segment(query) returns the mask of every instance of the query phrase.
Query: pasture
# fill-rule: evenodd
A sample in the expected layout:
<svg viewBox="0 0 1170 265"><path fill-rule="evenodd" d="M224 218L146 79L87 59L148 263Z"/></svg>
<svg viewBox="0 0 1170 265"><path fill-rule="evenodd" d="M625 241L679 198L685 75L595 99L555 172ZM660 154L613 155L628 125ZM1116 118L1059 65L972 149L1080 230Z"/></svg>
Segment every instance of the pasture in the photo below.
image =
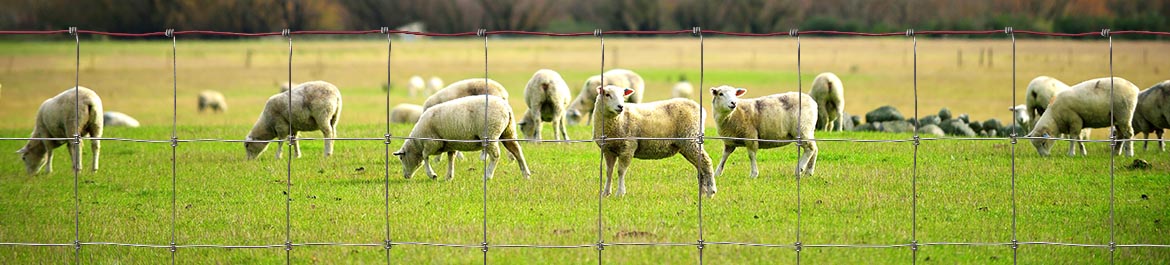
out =
<svg viewBox="0 0 1170 265"><path fill-rule="evenodd" d="M910 142L880 143L821 142L816 175L801 179L799 209L794 171L797 157L794 145L760 151L760 178L748 179L748 157L742 149L731 156L723 175L716 178L719 194L702 202L702 234L705 241L791 245L796 241L798 217L802 244L908 244L915 218L917 242L1003 243L1012 240L1012 149L1016 154L1016 224L1019 241L1108 244L1112 235L1118 244L1170 244L1170 153L1138 149L1135 157L1151 162L1152 169L1127 169L1133 158L1117 157L1114 229L1110 229L1110 160L1107 143L1089 143L1089 157L1063 157L1066 142L1059 142L1052 157L1039 157L1028 141L922 141L917 154L917 193L911 192L915 149ZM386 145L379 141L336 141L334 157L323 158L321 141L303 141L303 157L291 162L289 233L294 244L319 242L381 244L388 230L393 241L478 245L484 237L484 201L487 197L486 235L491 245L587 245L597 243L599 154L595 143L521 143L533 173L531 181L520 178L515 161L503 159L485 194L478 152L457 161L454 181L431 180L420 172L403 180L398 159L385 156L403 144L400 139ZM283 245L286 231L285 199L289 163L273 158L273 145L257 161L245 161L243 143L204 142L182 143L175 149L177 185L172 185L170 144L103 141L102 169L96 173L82 172L78 181L81 241L169 245L172 208L176 209L174 237L178 245ZM80 83L101 94L106 110L128 113L144 124L141 128L106 127L104 137L161 140L171 139L173 106L178 139L243 139L271 94L288 78L288 42L278 38L225 41L178 40L177 101L173 101L170 41L81 41ZM703 86L699 86L700 60L698 38L606 38L605 69L628 68L647 78L646 100L666 99L670 85L682 74L697 86L696 97L721 84L747 88L749 97L797 90L798 75L806 94L815 75L827 71L838 73L845 85L846 111L856 116L886 104L914 116L913 47L909 38L802 38L799 76L794 38L771 38L706 38ZM1022 38L1018 44L1017 77L1013 94L1011 42L1002 38L987 40L918 39L918 115L934 114L941 106L977 119L1009 121L1013 95L1023 105L1025 85L1036 75L1050 75L1071 84L1110 74L1108 43L1103 40L1055 40ZM602 199L602 237L606 243L697 242L700 231L694 170L681 156L660 160L634 160L627 181L629 195ZM294 40L293 81L326 80L340 87L345 101L338 136L349 139L408 135L411 125L386 125L387 46L383 35L347 40ZM74 181L66 149L57 149L53 173L27 177L18 155L9 153L0 163L0 242L72 243L74 236ZM74 84L74 43L55 37L50 41L0 42L0 138L28 137L38 104ZM584 79L601 71L600 45L596 37L571 38L491 38L486 73L507 87L517 116L524 112L523 86L534 71L543 67L560 72L576 93ZM408 97L405 82L411 75L438 76L449 82L484 76L484 42L480 37L394 41L390 62L390 104L423 102L424 97ZM1144 88L1168 78L1166 42L1115 40L1112 72ZM891 248L804 248L800 261L820 263L904 263L912 259L909 247ZM700 252L689 246L607 246L601 256L602 262L671 264L695 262ZM277 263L285 259L283 247L252 249L181 248L174 255L179 263ZM560 263L595 263L599 256L594 248L550 249L492 247L486 254L489 262L522 263L544 260ZM1011 263L1010 246L920 246L917 261L949 263ZM387 258L382 247L298 246L289 253L295 263L381 263ZM479 248L400 245L389 251L392 263L479 263L484 257ZM1026 263L1108 263L1109 248L1026 245L1019 248L1019 261ZM718 263L793 263L794 249L707 244L703 259ZM170 258L169 249L88 245L80 252L85 263L160 263ZM13 263L63 263L72 261L73 247L0 247L0 260ZM1170 248L1118 248L1113 254L1120 263L1170 263ZM203 89L217 89L226 95L229 110L224 114L197 113L196 94ZM910 140L911 134L817 132L818 139ZM571 139L591 139L590 126L568 126ZM704 146L712 159L719 159L723 143L708 139ZM0 150L18 150L26 141L0 140ZM706 134L717 135L708 115ZM1096 129L1093 139L1102 139L1108 132ZM301 137L321 137L319 132L306 132ZM545 126L545 139L551 139L552 128Z"/></svg>

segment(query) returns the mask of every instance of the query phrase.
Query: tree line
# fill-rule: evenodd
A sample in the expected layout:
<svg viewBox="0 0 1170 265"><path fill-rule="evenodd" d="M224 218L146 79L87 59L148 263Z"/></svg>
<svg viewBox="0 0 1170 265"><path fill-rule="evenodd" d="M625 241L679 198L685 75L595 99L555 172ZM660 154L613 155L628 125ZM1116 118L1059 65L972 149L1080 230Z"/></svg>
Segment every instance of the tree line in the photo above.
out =
<svg viewBox="0 0 1170 265"><path fill-rule="evenodd" d="M478 28L560 32L587 32L597 28L609 30L674 30L700 26L706 29L754 33L783 32L790 29L874 32L894 32L912 28L920 30L954 30L999 29L1010 25L1018 29L1064 32L1090 32L1104 28L1166 31L1170 30L1170 23L1165 16L1170 13L1170 0L1001 0L979 1L953 0L592 0L573 1L551 0L166 0L0 0L0 28L29 30L60 29L70 26L93 30L121 32L158 32L168 28L247 32L271 32L286 28L301 30L375 29L385 26L394 28L420 21L427 31L448 33L474 31Z"/></svg>

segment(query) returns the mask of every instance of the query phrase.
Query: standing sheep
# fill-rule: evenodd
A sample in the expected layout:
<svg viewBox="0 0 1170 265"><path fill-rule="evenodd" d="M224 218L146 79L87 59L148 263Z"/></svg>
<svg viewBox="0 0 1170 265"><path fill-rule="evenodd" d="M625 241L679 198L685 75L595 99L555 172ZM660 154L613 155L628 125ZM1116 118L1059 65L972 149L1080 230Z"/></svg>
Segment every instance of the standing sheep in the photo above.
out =
<svg viewBox="0 0 1170 265"><path fill-rule="evenodd" d="M700 120L705 116L699 103L685 99L673 99L644 103L626 103L625 97L635 93L635 89L613 86L599 87L594 109L598 112L593 115L593 136L605 159L607 168L607 177L603 195L610 196L615 163L618 169L618 186L616 194L621 197L626 191L624 179L632 158L657 160L680 154L690 162L699 173L700 193L710 197L716 193L716 185L709 157L694 138L701 134ZM632 139L636 137L659 138L686 138L674 140L660 140ZM601 140L603 136L614 140Z"/></svg>
<svg viewBox="0 0 1170 265"><path fill-rule="evenodd" d="M672 98L685 98L689 99L693 96L694 89L693 85L684 78L686 77L680 77L680 81L674 84L672 88Z"/></svg>
<svg viewBox="0 0 1170 265"><path fill-rule="evenodd" d="M525 88L525 98L528 108L518 125L527 139L534 140L541 140L542 122L552 122L554 129L554 137L559 140L569 140L565 126L565 113L571 98L570 91L567 84L561 76L553 70L541 69L532 76Z"/></svg>
<svg viewBox="0 0 1170 265"><path fill-rule="evenodd" d="M300 84L287 92L274 95L270 97L257 121L246 138L245 146L248 160L254 159L266 149L269 140L290 135L294 137L301 131L322 131L324 138L324 152L327 157L332 154L333 147L331 138L336 138L336 127L340 117L342 108L342 98L338 88L332 84L322 81L312 81ZM290 142L290 146L294 157L301 157L300 146L295 142ZM276 152L276 158L280 159L283 146L283 142L278 142L278 148ZM289 97L291 93L292 99L292 108L290 113Z"/></svg>
<svg viewBox="0 0 1170 265"><path fill-rule="evenodd" d="M475 95L491 95L500 97L507 100L509 96L503 85L491 79L487 79L486 84L484 78L472 78L459 81L451 84L428 97L424 103L423 108L427 109L435 105L452 100L463 97Z"/></svg>
<svg viewBox="0 0 1170 265"><path fill-rule="evenodd" d="M223 94L217 91L211 90L204 90L199 93L198 98L198 108L199 112L203 112L205 109L209 109L212 111L221 113L227 110L227 105Z"/></svg>
<svg viewBox="0 0 1170 265"><path fill-rule="evenodd" d="M1038 119L1038 117L1042 116L1057 94L1068 90L1069 86L1055 78L1044 76L1039 76L1032 80L1027 87L1026 92L1025 104L1027 108L1027 114L1031 117ZM1034 124L1020 124L1030 131L1034 126Z"/></svg>
<svg viewBox="0 0 1170 265"><path fill-rule="evenodd" d="M814 79L810 94L817 104L818 108L816 126L817 129L831 131L835 130L836 121L844 116L844 108L843 85L840 79L833 73L827 72L820 74ZM844 128L836 128L839 132Z"/></svg>
<svg viewBox="0 0 1170 265"><path fill-rule="evenodd" d="M1133 118L1133 126L1136 133L1144 133L1144 138L1149 139L1149 133L1155 133L1158 139L1158 146L1161 151L1165 151L1165 143L1162 141L1164 129L1170 128L1170 79L1159 83L1139 93L1137 106ZM1143 150L1148 150L1148 142L1143 142Z"/></svg>
<svg viewBox="0 0 1170 265"><path fill-rule="evenodd" d="M136 128L140 126L140 122L128 115L124 113L113 111L107 111L103 113L103 120L104 126L123 126L127 127Z"/></svg>
<svg viewBox="0 0 1170 265"><path fill-rule="evenodd" d="M604 72L605 82L601 82L601 75L591 77L587 79L578 95L570 104L567 114L567 119L570 124L577 124L583 121L588 122L592 121L589 117L594 112L595 99L597 95L598 88L610 85L627 88L631 88L635 91L626 97L625 101L631 103L638 103L642 102L645 83L644 79L639 75L632 71L624 69L614 69L609 71Z"/></svg>
<svg viewBox="0 0 1170 265"><path fill-rule="evenodd" d="M770 95L752 99L740 99L739 97L746 93L746 89L727 86L711 88L713 106L717 128L720 136L734 138L772 140L794 140L798 137L803 140L815 140L814 129L818 119L817 115L818 105L810 95L796 92ZM758 176L756 153L758 149L766 149L789 145L789 142L765 142L736 139L725 139L723 156L714 174L721 175L726 160L738 146L747 146L751 167L750 177L754 178ZM818 152L816 141L809 141L800 146L805 150L799 159L798 166L799 173L806 175L813 175Z"/></svg>
<svg viewBox="0 0 1170 265"><path fill-rule="evenodd" d="M390 115L390 123L399 123L412 124L416 123L419 119L424 110L422 106L413 104L398 104L391 110Z"/></svg>
<svg viewBox="0 0 1170 265"><path fill-rule="evenodd" d="M443 80L436 76L433 76L428 80L427 85L427 93L429 94L433 94L440 90L440 89L444 88L444 84Z"/></svg>
<svg viewBox="0 0 1170 265"><path fill-rule="evenodd" d="M75 136L101 138L104 125L102 117L103 107L100 97L93 91L84 87L76 87L67 90L43 102L38 110L33 131L30 138L71 138ZM62 145L68 144L68 148L72 161L73 172L81 171L82 159L81 143L70 140L30 140L25 146L18 151L25 165L26 172L31 175L36 174L43 169L48 173L52 173L52 164L53 150ZM93 153L90 170L98 171L101 145L99 140L93 140L89 143Z"/></svg>
<svg viewBox="0 0 1170 265"><path fill-rule="evenodd" d="M460 142L433 140L407 139L399 150L393 153L400 159L403 166L403 177L409 179L418 168L421 161L425 167L427 175L434 179L438 176L431 167L430 156L446 153L448 157L447 180L454 179L454 156L456 151L473 151L484 150L481 159L488 159L488 164L485 169L487 173L486 178L491 179L500 155L499 145L496 141L485 145L477 140L507 140L516 139L515 119L511 108L505 99L495 96L475 96L458 98L429 108L423 112L422 116L410 133L410 138L422 138L452 140L472 140L468 142ZM531 176L519 144L514 141L501 141L505 148L516 158L523 176L527 179Z"/></svg>
<svg viewBox="0 0 1170 265"><path fill-rule="evenodd" d="M1138 87L1125 79L1116 78L1101 78L1089 80L1076 85L1057 96L1044 113L1034 122L1035 126L1027 136L1032 137L1043 137L1047 138L1062 134L1075 135L1078 139L1085 136L1079 132L1086 128L1099 128L1112 127L1118 139L1131 139L1133 135L1132 121L1138 98ZM1055 140L1040 138L1036 138L1031 140L1040 155L1047 156ZM1124 142L1115 147L1113 151L1119 154L1125 152L1129 156L1133 156L1133 142ZM1068 155L1075 156L1076 142L1071 142Z"/></svg>
<svg viewBox="0 0 1170 265"><path fill-rule="evenodd" d="M426 81L421 77L416 75L411 77L410 77L408 86L409 96L414 97L421 93L425 96L430 94L426 92Z"/></svg>

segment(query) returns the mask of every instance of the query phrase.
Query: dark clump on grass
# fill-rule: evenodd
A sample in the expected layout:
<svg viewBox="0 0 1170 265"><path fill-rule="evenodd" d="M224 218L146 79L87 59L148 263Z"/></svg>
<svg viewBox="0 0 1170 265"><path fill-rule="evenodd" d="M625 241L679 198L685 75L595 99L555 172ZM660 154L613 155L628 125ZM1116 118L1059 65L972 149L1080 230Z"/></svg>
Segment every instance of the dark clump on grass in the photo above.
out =
<svg viewBox="0 0 1170 265"><path fill-rule="evenodd" d="M1149 162L1142 159L1134 159L1133 163L1127 167L1128 169L1135 170L1144 170L1152 168L1152 166Z"/></svg>

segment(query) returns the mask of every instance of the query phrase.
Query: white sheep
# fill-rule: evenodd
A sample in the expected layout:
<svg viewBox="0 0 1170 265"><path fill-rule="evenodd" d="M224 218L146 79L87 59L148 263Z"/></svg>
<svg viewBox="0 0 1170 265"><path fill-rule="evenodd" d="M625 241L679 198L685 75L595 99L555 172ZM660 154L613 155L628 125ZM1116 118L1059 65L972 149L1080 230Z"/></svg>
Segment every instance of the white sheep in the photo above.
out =
<svg viewBox="0 0 1170 265"><path fill-rule="evenodd" d="M837 120L844 116L844 109L843 84L839 78L835 74L828 72L817 75L813 82L810 94L818 106L816 129L831 131L836 129L840 132L843 128L834 128Z"/></svg>
<svg viewBox="0 0 1170 265"><path fill-rule="evenodd" d="M626 103L625 97L635 93L634 89L609 85L598 89L598 95L595 101L595 112L592 118L593 128L593 137L601 150L606 162L607 170L606 185L602 195L610 196L615 163L617 167L619 182L616 194L621 197L626 191L624 179L632 158L656 160L680 154L698 170L700 193L712 197L717 191L710 158L695 138L701 135L702 129L699 122L705 116L700 105L694 101L685 99L673 99L644 103ZM635 137L652 138L681 138L676 140L630 139Z"/></svg>
<svg viewBox="0 0 1170 265"><path fill-rule="evenodd" d="M485 145L477 140L510 140L517 139L517 132L515 128L515 120L511 107L504 98L488 95L459 98L427 108L410 133L410 138L420 138L454 140L474 140L469 142L411 139L407 139L401 148L394 153L400 160L403 166L403 177L409 179L418 168L421 161L424 165L427 175L433 179L438 176L431 167L430 156L446 153L448 157L447 180L454 179L454 155L456 151L473 151L484 150L480 159L488 159L486 179L492 178L500 153L497 141ZM527 179L531 176L519 144L514 141L502 141L503 146L516 158L523 176Z"/></svg>
<svg viewBox="0 0 1170 265"><path fill-rule="evenodd" d="M38 110L33 131L30 138L71 138L75 136L98 138L102 136L104 122L100 114L104 112L101 98L93 91L84 87L76 87L67 90L43 102ZM30 140L24 147L18 150L25 165L26 172L31 175L36 174L43 169L48 173L52 173L52 164L53 150L62 145L68 144L68 148L72 161L73 172L81 171L82 159L81 143L70 140ZM99 140L93 140L89 143L93 153L90 170L98 171L101 145Z"/></svg>
<svg viewBox="0 0 1170 265"><path fill-rule="evenodd" d="M1144 138L1149 139L1149 133L1155 133L1158 140L1158 146L1161 151L1165 151L1165 144L1163 140L1163 129L1170 128L1170 79L1157 84L1140 92L1138 96L1138 103L1133 118L1133 126L1136 133L1144 133ZM1143 150L1148 150L1148 141L1143 143Z"/></svg>
<svg viewBox="0 0 1170 265"><path fill-rule="evenodd" d="M1031 123L1031 119L1032 120L1027 107L1025 104L1022 104L1009 108L1009 110L1012 111L1014 120L1016 125L1021 126L1025 126Z"/></svg>
<svg viewBox="0 0 1170 265"><path fill-rule="evenodd" d="M425 96L430 94L426 92L426 81L421 77L416 75L410 77L408 85L409 96L414 97L421 93Z"/></svg>
<svg viewBox="0 0 1170 265"><path fill-rule="evenodd" d="M485 84L485 78L472 78L459 81L451 84L435 93L427 98L423 105L424 109L430 108L432 106L448 101L463 97L475 95L491 95L500 97L507 100L509 96L504 86L494 80L488 79Z"/></svg>
<svg viewBox="0 0 1170 265"><path fill-rule="evenodd" d="M627 88L631 88L635 91L624 99L630 103L638 103L642 102L645 85L644 79L639 75L632 71L624 69L614 69L609 71L604 72L605 82L601 82L601 75L591 76L586 80L577 96L570 104L569 109L566 113L569 124L577 124L583 121L587 123L592 121L589 117L593 112L594 103L599 88L610 85Z"/></svg>
<svg viewBox="0 0 1170 265"><path fill-rule="evenodd" d="M442 89L445 87L444 81L437 76L433 76L428 80L427 85L427 93L429 94L433 94Z"/></svg>
<svg viewBox="0 0 1170 265"><path fill-rule="evenodd" d="M1084 138L1083 129L1112 127L1116 133L1117 139L1131 139L1134 133L1132 126L1132 118L1137 105L1138 89L1136 85L1124 79L1116 78L1101 78L1089 80L1076 85L1057 96L1040 117L1034 122L1035 126L1027 136L1032 137L1044 137L1031 140L1040 155L1047 156L1055 140L1045 139L1059 134L1075 135L1079 138ZM1129 156L1133 156L1133 143L1127 141L1116 147L1113 151L1119 154L1124 152ZM1070 143L1068 156L1075 156L1076 141Z"/></svg>
<svg viewBox="0 0 1170 265"><path fill-rule="evenodd" d="M818 119L817 115L818 105L810 95L796 92L769 95L752 99L744 99L738 98L746 93L746 89L727 86L711 88L715 121L720 136L741 139L725 139L723 156L715 173L719 177L727 159L737 147L743 146L747 148L751 166L750 178L758 176L756 157L757 150L786 146L790 142L778 142L743 140L742 139L781 140L794 140L798 137L803 140L815 140L814 131ZM819 150L815 141L808 141L799 146L804 150L798 162L798 172L809 176L814 173L815 165Z"/></svg>
<svg viewBox="0 0 1170 265"><path fill-rule="evenodd" d="M139 127L140 125L139 121L128 115L124 113L113 111L106 111L103 115L104 126L122 126L134 128Z"/></svg>
<svg viewBox="0 0 1170 265"><path fill-rule="evenodd" d="M556 71L545 69L540 69L530 79L525 88L525 98L528 108L518 124L521 131L527 139L541 140L542 122L551 122L554 128L554 137L559 140L569 140L565 126L565 114L571 99L569 87L562 77Z"/></svg>
<svg viewBox="0 0 1170 265"><path fill-rule="evenodd" d="M419 119L424 110L422 106L413 104L398 104L391 110L390 115L390 123L399 123L412 124L416 123Z"/></svg>
<svg viewBox="0 0 1170 265"><path fill-rule="evenodd" d="M222 93L212 90L202 90L198 95L198 108L199 112L203 112L205 109L209 109L215 112L223 112L227 110L228 106L226 102L225 98Z"/></svg>
<svg viewBox="0 0 1170 265"><path fill-rule="evenodd" d="M1058 95L1069 90L1069 86L1057 79L1047 76L1039 76L1031 80L1027 88L1025 97L1026 113L1030 116L1030 123L1019 124L1026 131L1030 131L1034 128L1034 124ZM1092 130L1087 127L1074 137L1070 134L1058 134L1059 137L1081 140L1087 140ZM1084 142L1074 142L1078 146L1083 154L1087 155L1087 149Z"/></svg>
<svg viewBox="0 0 1170 265"><path fill-rule="evenodd" d="M340 117L342 108L342 98L339 89L334 85L324 81L312 81L299 84L287 92L274 95L269 98L255 125L247 136L245 145L248 159L254 159L266 149L269 140L290 135L294 137L301 131L321 131L324 137L324 152L327 157L333 153L333 140L327 138L336 138L336 127ZM295 141L289 143L294 157L301 157L300 146ZM279 160L283 147L283 142L279 142L275 155ZM290 110L289 99L290 93L292 97Z"/></svg>
<svg viewBox="0 0 1170 265"><path fill-rule="evenodd" d="M689 99L693 96L694 89L693 85L687 81L679 81L673 85L672 90L672 98L685 98Z"/></svg>
<svg viewBox="0 0 1170 265"><path fill-rule="evenodd" d="M281 82L279 86L280 90L278 91L283 92L284 92L290 89L290 88L298 86L298 84L293 82Z"/></svg>

